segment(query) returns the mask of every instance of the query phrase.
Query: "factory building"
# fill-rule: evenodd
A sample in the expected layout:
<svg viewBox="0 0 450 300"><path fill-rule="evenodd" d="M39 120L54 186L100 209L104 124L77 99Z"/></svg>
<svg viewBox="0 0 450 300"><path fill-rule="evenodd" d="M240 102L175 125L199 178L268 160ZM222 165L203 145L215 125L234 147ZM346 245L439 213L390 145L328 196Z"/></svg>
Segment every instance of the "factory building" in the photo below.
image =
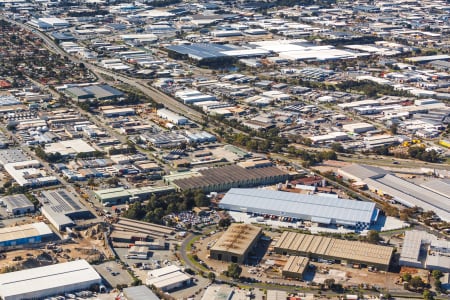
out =
<svg viewBox="0 0 450 300"><path fill-rule="evenodd" d="M192 283L192 278L186 274L182 272L178 266L173 265L154 270L148 272L148 276L146 282L147 285L152 286L152 285L159 289L163 291L170 291L172 290L190 286Z"/></svg>
<svg viewBox="0 0 450 300"><path fill-rule="evenodd" d="M71 87L66 89L65 91L69 96L78 101L83 101L88 99L107 100L113 100L124 96L124 93L108 85L90 85L92 86L76 87Z"/></svg>
<svg viewBox="0 0 450 300"><path fill-rule="evenodd" d="M222 261L243 264L247 259L248 253L251 251L258 241L262 233L262 229L253 225L237 223L233 223L227 230L210 249L210 258Z"/></svg>
<svg viewBox="0 0 450 300"><path fill-rule="evenodd" d="M172 182L178 189L182 190L197 189L201 189L206 192L218 192L227 190L231 188L246 187L253 187L263 185L270 185L284 182L289 179L289 174L273 166L249 169L243 168L236 165L230 165L221 167L199 170L199 174L193 177L174 180Z"/></svg>
<svg viewBox="0 0 450 300"><path fill-rule="evenodd" d="M32 202L23 194L15 194L17 195L12 195L6 196L0 199L0 203L4 203L2 204L7 207L6 208L7 212L12 215L20 215L34 212L35 208Z"/></svg>
<svg viewBox="0 0 450 300"><path fill-rule="evenodd" d="M122 187L99 190L94 192L95 196L102 204L106 204L113 205L128 202L141 201L146 200L153 195L161 195L170 193L176 190L175 188L170 186L154 187L149 186L147 187L138 188L130 189L125 189Z"/></svg>
<svg viewBox="0 0 450 300"><path fill-rule="evenodd" d="M286 278L293 278L301 280L303 277L303 275L307 268L309 264L309 260L307 257L297 256L290 256L287 261L282 270L282 276Z"/></svg>
<svg viewBox="0 0 450 300"><path fill-rule="evenodd" d="M144 285L139 285L141 286L136 286L125 288L123 290L123 296L124 296L126 300L159 300L160 298L155 295L148 287Z"/></svg>
<svg viewBox="0 0 450 300"><path fill-rule="evenodd" d="M53 232L46 224L42 222L28 224L17 226L0 228L0 247L7 247L38 243L53 236Z"/></svg>
<svg viewBox="0 0 450 300"><path fill-rule="evenodd" d="M399 265L403 266L433 270L439 270L443 272L450 272L450 241L439 239L435 236L424 231L413 230L406 232L405 236L399 261Z"/></svg>
<svg viewBox="0 0 450 300"><path fill-rule="evenodd" d="M75 225L74 219L88 219L93 217L92 213L86 208L65 189L59 189L57 190L50 190L41 192L42 197L38 200L42 203L41 211L44 217L58 230L63 230L67 227L71 227Z"/></svg>
<svg viewBox="0 0 450 300"><path fill-rule="evenodd" d="M342 168L337 172L345 179L365 183L371 191L381 196L388 195L395 201L407 207L412 207L416 206L421 208L426 211L432 211L438 215L443 221L450 221L450 198L447 192L444 196L442 188L437 191L434 183L433 187L425 185L421 186L398 177L382 169L370 166L362 165L352 165L347 167Z"/></svg>
<svg viewBox="0 0 450 300"><path fill-rule="evenodd" d="M2 274L0 274L0 295L3 300L40 299L50 296L61 295L72 292L90 289L93 285L97 285L101 284L101 277L87 261L83 260L76 260L74 261L30 269Z"/></svg>
<svg viewBox="0 0 450 300"><path fill-rule="evenodd" d="M175 125L183 125L187 123L188 121L188 119L167 109L158 109L157 112L157 116L161 118L166 120Z"/></svg>
<svg viewBox="0 0 450 300"><path fill-rule="evenodd" d="M310 235L299 233L285 231L275 244L274 249L276 253L284 255L295 255L308 257L318 259L331 260L342 263L351 264L360 264L364 266L371 266L387 271L389 268L394 249L392 247L376 245L362 242L343 240L321 236Z"/></svg>
<svg viewBox="0 0 450 300"><path fill-rule="evenodd" d="M358 231L366 229L377 220L379 212L374 203L312 195L308 195L278 191L258 189L246 189L232 188L224 197L219 204L219 208L235 211L244 212L261 215L272 215L291 218L299 220L306 220L328 225L334 224L335 225L355 228Z"/></svg>
<svg viewBox="0 0 450 300"><path fill-rule="evenodd" d="M363 122L361 122L359 123L346 124L341 127L346 131L351 133L358 134L364 133L368 131L374 130L377 128L371 124Z"/></svg>

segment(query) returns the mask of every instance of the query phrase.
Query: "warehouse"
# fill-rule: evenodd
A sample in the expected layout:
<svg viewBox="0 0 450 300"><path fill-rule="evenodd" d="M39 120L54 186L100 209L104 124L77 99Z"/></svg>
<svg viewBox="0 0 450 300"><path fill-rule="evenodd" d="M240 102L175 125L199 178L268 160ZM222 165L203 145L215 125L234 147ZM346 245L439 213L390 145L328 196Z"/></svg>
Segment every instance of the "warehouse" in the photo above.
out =
<svg viewBox="0 0 450 300"><path fill-rule="evenodd" d="M413 230L406 232L399 261L399 265L403 266L433 270L439 270L443 272L450 272L450 256L448 255L450 252L450 241L439 239L435 235L423 231Z"/></svg>
<svg viewBox="0 0 450 300"><path fill-rule="evenodd" d="M284 266L282 270L282 276L286 278L295 278L301 280L303 277L303 275L309 264L309 260L307 257L297 256L293 256L295 255L288 257L288 260Z"/></svg>
<svg viewBox="0 0 450 300"><path fill-rule="evenodd" d="M127 300L159 300L160 298L155 295L148 287L144 285L139 285L141 286L136 286L124 288L123 291L123 295L126 299Z"/></svg>
<svg viewBox="0 0 450 300"><path fill-rule="evenodd" d="M366 229L378 219L379 210L375 207L375 203L352 200L347 200L323 196L309 195L261 189L247 189L233 188L226 194L219 204L219 208L235 211L244 212L261 215L272 215L292 218L299 220L306 220L327 225L331 224L353 228L358 231Z"/></svg>
<svg viewBox="0 0 450 300"><path fill-rule="evenodd" d="M253 187L263 185L270 185L284 182L289 178L289 174L273 166L260 168L248 169L243 168L236 165L230 165L221 167L199 170L200 176L175 180L171 181L179 190L200 189L206 192L218 192L227 190L234 187Z"/></svg>
<svg viewBox="0 0 450 300"><path fill-rule="evenodd" d="M52 238L53 234L52 230L43 222L22 225L11 227L5 227L0 229L0 247L5 247L39 243L46 239Z"/></svg>
<svg viewBox="0 0 450 300"><path fill-rule="evenodd" d="M398 177L382 169L370 166L362 165L353 165L342 168L337 172L345 179L365 183L371 191L381 196L388 195L395 201L407 207L412 207L416 206L421 208L425 211L432 211L438 215L443 221L450 221L450 198L440 193Z"/></svg>
<svg viewBox="0 0 450 300"><path fill-rule="evenodd" d="M23 152L22 150L12 148L14 149L10 149L0 150L0 165L2 165L2 166L6 164L19 162L26 161L29 159Z"/></svg>
<svg viewBox="0 0 450 300"><path fill-rule="evenodd" d="M407 207L412 207L417 206L421 208L425 211L432 211L438 215L444 221L450 222L450 198L439 194L391 174L389 174L377 179L365 179L364 181L372 192L374 192L382 196L387 194L397 202Z"/></svg>
<svg viewBox="0 0 450 300"><path fill-rule="evenodd" d="M369 131L377 129L371 124L363 122L359 122L361 123L358 123L346 124L341 127L346 131L351 133L360 134Z"/></svg>
<svg viewBox="0 0 450 300"><path fill-rule="evenodd" d="M392 247L376 245L362 242L343 240L321 236L310 235L299 233L285 231L275 244L274 249L276 253L284 255L296 255L319 259L332 260L340 263L353 264L358 264L375 267L381 270L388 271L394 249Z"/></svg>
<svg viewBox="0 0 450 300"><path fill-rule="evenodd" d="M49 176L45 170L41 166L41 162L37 160L28 160L30 161L25 161L5 164L4 167L5 171L21 186L30 187L38 187L57 184L59 183L58 179L54 176Z"/></svg>
<svg viewBox="0 0 450 300"><path fill-rule="evenodd" d="M104 100L112 100L125 96L122 92L108 85L90 85L92 86L79 87L75 87L67 88L65 91L69 96L78 101L83 100L91 99Z"/></svg>
<svg viewBox="0 0 450 300"><path fill-rule="evenodd" d="M0 274L0 295L3 300L40 299L50 296L57 295L63 295L66 293L90 289L93 285L97 285L101 284L101 277L87 261L83 260L76 260L69 262L63 263L13 272L5 274Z"/></svg>
<svg viewBox="0 0 450 300"><path fill-rule="evenodd" d="M167 186L156 187L149 186L145 187L130 189L125 189L122 187L94 191L95 197L103 204L107 204L112 205L122 203L129 201L131 202L139 200L140 201L146 200L153 195L161 195L170 193L175 191L175 187Z"/></svg>
<svg viewBox="0 0 450 300"><path fill-rule="evenodd" d="M56 229L61 231L68 227L74 226L75 224L73 220L78 219L88 219L93 217L92 213L86 208L65 189L42 191L40 201L42 205L41 212Z"/></svg>
<svg viewBox="0 0 450 300"><path fill-rule="evenodd" d="M183 125L187 123L188 121L188 119L187 118L177 114L167 109L158 109L157 112L157 116L170 122L176 125Z"/></svg>
<svg viewBox="0 0 450 300"><path fill-rule="evenodd" d="M117 107L113 107L115 108L106 109L102 109L102 114L104 117L113 118L121 116L131 116L135 115L135 109L130 107L130 108L127 107L123 108Z"/></svg>
<svg viewBox="0 0 450 300"><path fill-rule="evenodd" d="M12 215L20 215L28 213L31 213L35 211L35 208L33 204L24 194L18 194L16 195L12 195L6 196L0 199L0 203L3 202L3 203L6 207L8 213Z"/></svg>
<svg viewBox="0 0 450 300"><path fill-rule="evenodd" d="M173 265L155 270L148 272L148 276L146 282L147 285L152 286L152 285L159 289L163 291L168 291L181 288L190 286L192 282L192 278L186 274L182 272L178 266Z"/></svg>
<svg viewBox="0 0 450 300"><path fill-rule="evenodd" d="M92 153L96 151L95 149L82 139L75 139L71 140L67 140L54 143L45 145L44 152L48 154L53 153L59 153L63 156L71 155L75 155L81 153Z"/></svg>
<svg viewBox="0 0 450 300"><path fill-rule="evenodd" d="M262 229L253 225L238 223L233 223L221 237L217 241L210 250L210 258L222 261L243 264L247 259L248 254L255 246L261 235Z"/></svg>

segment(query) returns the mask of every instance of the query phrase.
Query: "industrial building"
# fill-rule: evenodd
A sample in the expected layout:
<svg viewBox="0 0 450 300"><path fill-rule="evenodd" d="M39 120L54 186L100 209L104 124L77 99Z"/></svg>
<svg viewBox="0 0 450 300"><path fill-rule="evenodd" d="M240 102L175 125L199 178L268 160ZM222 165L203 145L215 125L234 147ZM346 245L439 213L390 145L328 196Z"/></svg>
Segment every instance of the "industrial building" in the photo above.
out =
<svg viewBox="0 0 450 300"><path fill-rule="evenodd" d="M46 224L42 222L35 223L22 225L12 227L8 227L0 228L0 247L7 247L38 243L53 236L53 232Z"/></svg>
<svg viewBox="0 0 450 300"><path fill-rule="evenodd" d="M124 288L123 291L123 296L124 296L126 300L159 300L160 298L155 295L148 287L144 285L139 285L141 286L136 286Z"/></svg>
<svg viewBox="0 0 450 300"><path fill-rule="evenodd" d="M432 211L438 215L443 221L450 221L450 198L442 194L444 186L444 184L438 193L435 187L427 186L421 186L398 177L382 169L370 166L362 165L352 165L347 167L341 168L338 172L343 178L360 182L365 183L371 191L383 196L388 194L395 201L407 207L412 207L416 206L421 208L426 211Z"/></svg>
<svg viewBox="0 0 450 300"><path fill-rule="evenodd" d="M369 131L377 129L371 124L363 122L359 122L361 123L356 123L346 124L342 126L343 129L348 132L356 134L360 134Z"/></svg>
<svg viewBox="0 0 450 300"><path fill-rule="evenodd" d="M310 235L299 233L285 231L275 244L274 249L276 253L284 255L296 255L319 259L331 260L342 263L351 264L359 264L369 266L373 266L381 270L388 270L394 250L392 247L377 245L355 241L342 240L338 239L321 236Z"/></svg>
<svg viewBox="0 0 450 300"><path fill-rule="evenodd" d="M210 258L222 261L243 264L247 259L247 254L251 251L258 241L262 233L262 229L253 225L238 223L233 223L227 230L210 249Z"/></svg>
<svg viewBox="0 0 450 300"><path fill-rule="evenodd" d="M65 91L69 96L78 101L83 101L88 99L107 100L113 100L124 96L123 92L120 91L108 85L89 85L91 86L77 87L71 87L66 89Z"/></svg>
<svg viewBox="0 0 450 300"><path fill-rule="evenodd" d="M183 125L187 123L188 121L188 119L167 109L158 109L157 112L157 116L161 118L166 120L175 125Z"/></svg>
<svg viewBox="0 0 450 300"><path fill-rule="evenodd" d="M272 215L291 218L298 220L306 220L328 225L334 224L340 226L351 227L357 230L363 230L368 228L370 224L377 221L379 210L375 207L375 203L352 200L348 200L323 196L301 194L278 191L259 189L246 189L232 188L224 197L219 204L219 208L235 211L244 212L261 215Z"/></svg>
<svg viewBox="0 0 450 300"><path fill-rule="evenodd" d="M2 274L0 274L0 295L3 300L40 299L50 296L57 295L63 295L66 293L90 289L93 285L97 285L101 284L101 277L87 261L83 260L76 260L74 261L30 269Z"/></svg>
<svg viewBox="0 0 450 300"><path fill-rule="evenodd" d="M152 286L152 285L159 289L163 291L170 291L172 290L190 286L192 283L192 278L186 274L182 272L178 266L173 265L154 270L148 272L148 276L146 282L147 285Z"/></svg>
<svg viewBox="0 0 450 300"><path fill-rule="evenodd" d="M102 204L106 204L112 205L122 203L147 200L153 195L161 195L170 193L176 190L175 188L170 186L154 187L148 186L146 187L137 188L131 189L124 189L123 187L113 188L102 190L94 191L95 196Z"/></svg>
<svg viewBox="0 0 450 300"><path fill-rule="evenodd" d="M24 154L22 150L12 148L14 149L8 149L0 150L0 165L2 166L6 164L20 162L29 160L29 158Z"/></svg>
<svg viewBox="0 0 450 300"><path fill-rule="evenodd" d="M5 170L20 186L29 187L38 187L52 185L59 183L58 179L54 176L49 176L45 170L41 169L41 162L37 160L29 160L25 161L10 163L4 165Z"/></svg>
<svg viewBox="0 0 450 300"><path fill-rule="evenodd" d="M44 149L45 153L49 154L50 153L59 153L63 156L71 155L75 155L81 153L92 153L97 150L88 144L88 143L81 139L74 139L72 140L67 140L49 144L46 145Z"/></svg>
<svg viewBox="0 0 450 300"><path fill-rule="evenodd" d="M288 257L288 260L284 266L282 270L282 276L286 278L293 278L301 280L303 277L304 272L306 271L309 265L309 260L307 257L297 256L293 256L295 255Z"/></svg>
<svg viewBox="0 0 450 300"><path fill-rule="evenodd" d="M67 227L71 227L75 225L74 219L88 219L93 217L92 213L86 208L65 189L60 189L56 190L41 191L41 196L39 200L42 204L41 211L44 217L58 230L63 230Z"/></svg>
<svg viewBox="0 0 450 300"><path fill-rule="evenodd" d="M146 241L151 238L164 238L172 234L173 234L173 228L157 224L140 221L124 218L119 218L117 222L113 224L113 230L111 237L116 240L120 242Z"/></svg>
<svg viewBox="0 0 450 300"><path fill-rule="evenodd" d="M263 185L270 185L286 181L289 177L289 174L273 166L267 167L248 169L243 168L236 165L230 165L221 167L199 170L200 176L175 180L171 181L179 190L200 189L206 192L218 192L227 190L231 188L246 187L253 187Z"/></svg>
<svg viewBox="0 0 450 300"><path fill-rule="evenodd" d="M34 212L35 210L34 204L23 194L18 194L14 195L11 195L3 197L0 199L0 203L3 203L6 207L7 212L12 215L20 215Z"/></svg>
<svg viewBox="0 0 450 300"><path fill-rule="evenodd" d="M439 239L435 236L424 231L413 230L411 231L406 231L402 247L399 263L401 266L405 266L433 270L439 270L443 272L450 272L450 241L443 239Z"/></svg>

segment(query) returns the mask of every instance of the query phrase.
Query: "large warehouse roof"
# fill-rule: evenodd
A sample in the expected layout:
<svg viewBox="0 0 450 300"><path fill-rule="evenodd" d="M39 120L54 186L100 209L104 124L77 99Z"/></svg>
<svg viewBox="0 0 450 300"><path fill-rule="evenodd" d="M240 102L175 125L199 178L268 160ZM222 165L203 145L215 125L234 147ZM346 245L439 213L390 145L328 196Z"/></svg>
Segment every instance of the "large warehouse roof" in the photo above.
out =
<svg viewBox="0 0 450 300"><path fill-rule="evenodd" d="M0 274L0 296L4 299L21 299L26 298L41 297L43 291L55 289L65 286L75 291L77 286L86 282L94 282L101 283L101 276L84 260L78 260L69 262L19 271L4 274Z"/></svg>
<svg viewBox="0 0 450 300"><path fill-rule="evenodd" d="M418 206L427 211L429 210L434 211L443 221L450 221L450 198L444 196L405 180L390 174L388 174L383 177L378 179L370 179L370 178L363 180L366 182L370 189L390 195L397 201L408 207Z"/></svg>
<svg viewBox="0 0 450 300"><path fill-rule="evenodd" d="M311 254L322 257L330 257L341 260L347 260L357 262L387 266L389 266L393 251L392 247L376 245L372 244L355 241L342 240L338 239L321 236L317 236L285 231L275 245L275 249L278 249L290 252L299 253L300 255Z"/></svg>
<svg viewBox="0 0 450 300"><path fill-rule="evenodd" d="M356 225L356 223L370 223L376 220L377 216L377 210L375 207L375 203L318 196L259 189L246 189L232 188L220 202L219 207L226 209L284 216L292 217L302 219L308 219L322 223L334 223L346 225Z"/></svg>
<svg viewBox="0 0 450 300"><path fill-rule="evenodd" d="M0 244L7 241L11 241L20 239L29 238L40 236L45 236L53 234L52 230L43 222L36 223L28 224L18 226L10 227L5 227L0 229Z"/></svg>
<svg viewBox="0 0 450 300"><path fill-rule="evenodd" d="M232 185L236 186L241 183L248 183L249 187L252 182L254 182L253 186L258 185L258 181L266 178L285 177L284 180L287 179L288 174L276 167L266 167L250 169L246 169L235 165L221 167L208 169L199 171L202 176L176 180L172 182L182 190L191 189L201 189L210 186L218 186L218 190L220 190L220 186Z"/></svg>
<svg viewBox="0 0 450 300"><path fill-rule="evenodd" d="M237 223L233 223L214 245L211 249L213 251L225 251L239 255L243 255L251 246L256 238L258 238L262 230L258 227L246 224Z"/></svg>

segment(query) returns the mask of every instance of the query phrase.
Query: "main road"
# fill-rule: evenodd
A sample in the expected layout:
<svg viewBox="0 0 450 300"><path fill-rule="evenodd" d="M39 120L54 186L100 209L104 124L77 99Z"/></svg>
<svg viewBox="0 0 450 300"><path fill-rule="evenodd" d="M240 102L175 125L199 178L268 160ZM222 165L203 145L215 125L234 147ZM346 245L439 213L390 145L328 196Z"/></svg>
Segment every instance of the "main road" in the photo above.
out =
<svg viewBox="0 0 450 300"><path fill-rule="evenodd" d="M114 83L104 79L101 75L105 75L111 77L116 81L120 81L133 87L140 91L151 98L157 103L162 104L169 109L197 122L204 122L204 115L197 111L178 101L172 97L164 93L153 87L148 85L149 81L130 77L98 66L70 55L63 50L50 38L44 33L29 25L8 19L4 15L0 15L0 19L11 23L22 28L32 32L36 35L41 38L49 50L64 57L65 56L72 62L76 64L83 63L85 67L89 69L94 74L99 78L102 78L107 83L113 84Z"/></svg>

